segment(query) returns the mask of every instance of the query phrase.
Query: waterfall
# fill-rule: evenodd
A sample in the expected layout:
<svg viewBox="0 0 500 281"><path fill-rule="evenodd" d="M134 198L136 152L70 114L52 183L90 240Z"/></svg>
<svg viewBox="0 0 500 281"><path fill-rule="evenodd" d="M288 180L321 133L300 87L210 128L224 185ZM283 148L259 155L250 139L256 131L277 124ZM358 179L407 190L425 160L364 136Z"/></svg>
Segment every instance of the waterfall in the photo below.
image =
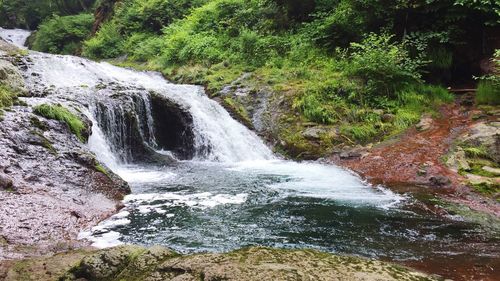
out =
<svg viewBox="0 0 500 281"><path fill-rule="evenodd" d="M25 44L27 40L31 33L30 31L19 29L4 29L0 27L0 38L1 38L10 43L11 43L16 46L23 49L26 49Z"/></svg>
<svg viewBox="0 0 500 281"><path fill-rule="evenodd" d="M187 112L192 120L193 145L194 149L193 159L203 161L234 162L273 159L274 157L271 151L257 135L230 117L229 113L220 105L206 96L201 86L178 85L167 82L158 72L141 72L117 67L105 62L93 62L82 58L30 52L25 76L32 94L49 97L53 100L72 100L92 109L93 118L108 141L112 152L119 159L127 163L134 157L132 149L138 145L138 139L146 145L148 149L157 149L154 122L166 122L170 120L153 120L150 95L154 93L175 104ZM133 135L136 130L140 136ZM167 134L176 132L161 132ZM136 156L142 153L136 151Z"/></svg>

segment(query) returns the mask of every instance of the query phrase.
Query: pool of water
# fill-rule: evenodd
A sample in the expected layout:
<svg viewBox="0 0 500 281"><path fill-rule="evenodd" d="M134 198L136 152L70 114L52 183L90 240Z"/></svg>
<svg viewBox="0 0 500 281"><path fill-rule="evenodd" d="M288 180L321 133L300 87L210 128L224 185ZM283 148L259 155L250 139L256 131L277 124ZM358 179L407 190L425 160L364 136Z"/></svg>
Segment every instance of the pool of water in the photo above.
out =
<svg viewBox="0 0 500 281"><path fill-rule="evenodd" d="M203 162L181 162L175 166L160 168L137 166L123 167L116 172L130 183L133 193L125 198L125 208L118 214L81 236L92 240L95 246L103 247L126 243L146 245L165 245L183 253L226 251L251 245L261 245L286 248L312 248L335 253L350 254L387 260L410 261L454 257L495 258L498 254L498 241L487 235L477 225L464 222L458 217L443 218L423 209L415 208L416 199L408 195L396 194L381 187L370 186L354 175L337 167L313 163L299 163L277 160L227 164Z"/></svg>

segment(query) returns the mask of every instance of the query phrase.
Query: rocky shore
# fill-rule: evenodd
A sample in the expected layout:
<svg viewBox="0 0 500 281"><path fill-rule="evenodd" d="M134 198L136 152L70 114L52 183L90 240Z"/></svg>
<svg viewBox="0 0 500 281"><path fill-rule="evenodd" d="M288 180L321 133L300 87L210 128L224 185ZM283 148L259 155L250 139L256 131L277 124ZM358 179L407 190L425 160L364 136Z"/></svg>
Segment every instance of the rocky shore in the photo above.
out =
<svg viewBox="0 0 500 281"><path fill-rule="evenodd" d="M94 225L116 212L120 206L120 201L124 195L130 192L128 184L99 164L95 157L79 139L72 133L67 125L61 122L34 115L30 95L23 83L23 78L11 61L19 59L21 50L0 41L0 76L2 84L10 85L20 96L15 105L3 111L0 132L0 259L16 259L50 253L54 253L82 246L85 242L76 240L78 233L82 230ZM87 120L87 130L91 123Z"/></svg>

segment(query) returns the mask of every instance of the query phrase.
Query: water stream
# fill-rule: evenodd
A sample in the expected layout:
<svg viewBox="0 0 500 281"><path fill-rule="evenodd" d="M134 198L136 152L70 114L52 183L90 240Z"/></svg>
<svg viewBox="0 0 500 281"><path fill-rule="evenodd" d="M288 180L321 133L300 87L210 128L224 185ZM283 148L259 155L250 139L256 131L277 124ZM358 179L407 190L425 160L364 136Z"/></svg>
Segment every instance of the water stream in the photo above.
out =
<svg viewBox="0 0 500 281"><path fill-rule="evenodd" d="M217 103L206 96L200 86L171 84L156 72L140 72L70 56L61 56L30 52L25 77L31 92L39 95L42 101L62 103L79 110L89 118L93 124L88 146L100 160L130 184L133 193L123 200L126 207L118 214L80 235L82 239L90 239L98 248L127 243L147 245L161 244L182 252L224 251L250 245L262 245L292 248L314 248L332 252L396 260L421 260L462 256L479 258L496 256L487 245L494 240L484 235L476 225L464 222L457 218L443 218L429 212L413 208L417 200L409 195L397 194L383 187L371 186L352 173L335 166L312 162L298 163L277 158L258 136L236 121ZM180 158L178 153L160 148L161 144L155 136L175 134L164 127L162 132L158 132L158 125L171 120L154 120L151 98L152 92L173 103L191 116L192 156L169 164L144 163L124 152L131 149L130 126L125 117L129 114L135 116L141 141L158 154Z"/></svg>

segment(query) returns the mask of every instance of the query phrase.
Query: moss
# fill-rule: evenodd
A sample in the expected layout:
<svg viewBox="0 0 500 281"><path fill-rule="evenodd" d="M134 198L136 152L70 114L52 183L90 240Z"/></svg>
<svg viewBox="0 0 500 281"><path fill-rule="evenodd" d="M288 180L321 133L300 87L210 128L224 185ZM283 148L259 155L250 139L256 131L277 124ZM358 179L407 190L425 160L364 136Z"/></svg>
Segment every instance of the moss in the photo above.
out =
<svg viewBox="0 0 500 281"><path fill-rule="evenodd" d="M465 146L467 147L463 147L467 157L476 158L482 157L484 158L488 158L488 153L484 147L477 147Z"/></svg>
<svg viewBox="0 0 500 281"><path fill-rule="evenodd" d="M476 184L472 184L473 189L480 193L487 196L492 196L500 193L500 184L481 182L483 183ZM497 199L497 201L500 201L500 200Z"/></svg>
<svg viewBox="0 0 500 281"><path fill-rule="evenodd" d="M83 121L79 119L76 115L72 113L67 109L60 105L56 105L42 104L34 108L34 113L49 119L57 120L66 123L73 134L74 133L81 142L87 142L86 137L85 139L84 134L86 127Z"/></svg>
<svg viewBox="0 0 500 281"><path fill-rule="evenodd" d="M243 106L236 101L232 98L231 97L227 97L223 99L225 107L228 108L230 112L232 112L237 116L234 116L248 127L252 127L253 126L247 111L244 106Z"/></svg>
<svg viewBox="0 0 500 281"><path fill-rule="evenodd" d="M464 205L452 202L446 201L441 198L433 197L428 200L429 202L442 208L446 210L449 214L461 216L466 222L477 224L479 228L496 237L498 237L500 229L500 219L497 217L488 213L486 213L474 210Z"/></svg>
<svg viewBox="0 0 500 281"><path fill-rule="evenodd" d="M105 168L100 164L96 164L94 167L95 170L105 175L109 178L111 179L111 177L106 168Z"/></svg>

